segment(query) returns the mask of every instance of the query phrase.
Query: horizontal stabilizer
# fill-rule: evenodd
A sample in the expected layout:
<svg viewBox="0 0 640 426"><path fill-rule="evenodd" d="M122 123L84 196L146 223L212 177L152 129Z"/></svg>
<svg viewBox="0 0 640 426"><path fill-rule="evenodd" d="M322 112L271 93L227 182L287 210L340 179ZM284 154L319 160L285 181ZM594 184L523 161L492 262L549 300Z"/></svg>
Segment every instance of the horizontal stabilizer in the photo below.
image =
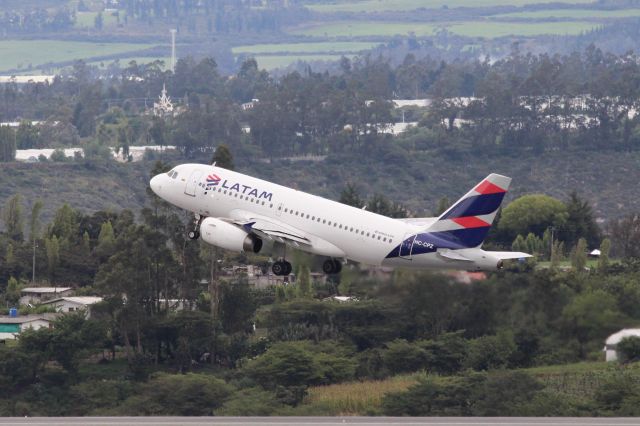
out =
<svg viewBox="0 0 640 426"><path fill-rule="evenodd" d="M459 261L467 261L471 262L473 260L466 257L455 251L451 250L438 250L438 255L447 259Z"/></svg>
<svg viewBox="0 0 640 426"><path fill-rule="evenodd" d="M522 252L506 252L492 251L488 251L489 254L499 259L503 260L516 259L520 259L532 257L532 256L533 255Z"/></svg>

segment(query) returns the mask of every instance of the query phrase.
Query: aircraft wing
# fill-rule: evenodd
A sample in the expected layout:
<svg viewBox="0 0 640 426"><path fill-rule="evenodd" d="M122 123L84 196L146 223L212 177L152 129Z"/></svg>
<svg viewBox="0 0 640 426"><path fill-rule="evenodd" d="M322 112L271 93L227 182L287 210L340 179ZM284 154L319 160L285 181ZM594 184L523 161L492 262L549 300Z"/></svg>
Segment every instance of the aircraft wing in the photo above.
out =
<svg viewBox="0 0 640 426"><path fill-rule="evenodd" d="M521 252L507 252L491 251L486 252L496 257L497 258L502 260L517 259L532 257L532 255L527 253Z"/></svg>
<svg viewBox="0 0 640 426"><path fill-rule="evenodd" d="M234 210L231 217L228 221L242 227L245 231L253 233L266 240L271 240L282 243L317 254L332 257L344 257L345 253L339 248L325 240L289 225L281 221L255 214L251 212L242 210Z"/></svg>

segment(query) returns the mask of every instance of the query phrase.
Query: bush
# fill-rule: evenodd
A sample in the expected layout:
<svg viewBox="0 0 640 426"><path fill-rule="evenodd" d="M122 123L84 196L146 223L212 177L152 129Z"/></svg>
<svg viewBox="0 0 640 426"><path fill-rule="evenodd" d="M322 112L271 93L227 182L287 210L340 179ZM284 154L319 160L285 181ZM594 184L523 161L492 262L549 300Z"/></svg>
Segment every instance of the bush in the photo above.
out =
<svg viewBox="0 0 640 426"><path fill-rule="evenodd" d="M627 362L631 362L640 360L640 337L636 336L629 336L624 338L618 343L617 348L617 352L619 357L619 361L624 363Z"/></svg>
<svg viewBox="0 0 640 426"><path fill-rule="evenodd" d="M462 337L462 332L447 333L440 336L435 340L428 340L418 343L426 350L427 359L427 369L431 372L442 374L453 374L461 370L468 351L468 341Z"/></svg>
<svg viewBox="0 0 640 426"><path fill-rule="evenodd" d="M619 416L640 416L640 387L635 378L627 375L619 375L609 379L600 385L596 390L594 398L600 415Z"/></svg>
<svg viewBox="0 0 640 426"><path fill-rule="evenodd" d="M159 373L151 377L147 383L141 384L136 395L129 398L112 414L127 415L155 415L203 416L212 415L230 397L234 388L221 380L208 375L191 373L182 375Z"/></svg>
<svg viewBox="0 0 640 426"><path fill-rule="evenodd" d="M387 349L383 351L382 356L384 364L391 373L396 374L406 372L413 372L425 368L427 356L427 352L415 343L410 343L403 339L397 339L387 344Z"/></svg>
<svg viewBox="0 0 640 426"><path fill-rule="evenodd" d="M504 334L493 336L484 336L470 341L468 354L465 363L467 367L479 371L489 370L506 367L516 349L512 336Z"/></svg>
<svg viewBox="0 0 640 426"><path fill-rule="evenodd" d="M520 415L528 410L527 405L542 390L542 385L533 378L522 372L504 372L493 374L471 372L466 374L438 380L426 379L411 387L407 391L387 394L382 401L384 415L401 416L509 416Z"/></svg>

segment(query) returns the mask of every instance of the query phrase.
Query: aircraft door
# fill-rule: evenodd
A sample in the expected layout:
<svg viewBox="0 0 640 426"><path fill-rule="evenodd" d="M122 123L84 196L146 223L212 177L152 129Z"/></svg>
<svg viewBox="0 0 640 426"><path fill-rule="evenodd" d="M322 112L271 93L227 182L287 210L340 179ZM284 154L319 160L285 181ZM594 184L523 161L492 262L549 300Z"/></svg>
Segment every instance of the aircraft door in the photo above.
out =
<svg viewBox="0 0 640 426"><path fill-rule="evenodd" d="M414 234L407 234L403 240L400 246L400 250L399 257L404 259L411 260L412 258L412 250L414 242L416 235Z"/></svg>
<svg viewBox="0 0 640 426"><path fill-rule="evenodd" d="M186 183L185 190L185 194L195 197L196 193L196 188L202 174L202 170L194 170L191 174L189 178Z"/></svg>
<svg viewBox="0 0 640 426"><path fill-rule="evenodd" d="M281 215L282 211L284 207L284 204L280 202L276 210L276 214L279 218Z"/></svg>

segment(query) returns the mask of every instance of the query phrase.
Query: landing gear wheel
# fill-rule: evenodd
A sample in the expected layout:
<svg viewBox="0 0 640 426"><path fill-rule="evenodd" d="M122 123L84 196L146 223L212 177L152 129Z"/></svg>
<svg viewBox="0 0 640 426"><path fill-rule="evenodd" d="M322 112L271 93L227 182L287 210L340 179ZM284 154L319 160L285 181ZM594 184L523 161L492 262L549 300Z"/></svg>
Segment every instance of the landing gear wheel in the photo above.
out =
<svg viewBox="0 0 640 426"><path fill-rule="evenodd" d="M285 261L276 261L272 266L272 272L277 276L286 276L291 274L292 270L292 266L289 262Z"/></svg>
<svg viewBox="0 0 640 426"><path fill-rule="evenodd" d="M284 270L284 275L288 276L289 275L292 273L292 266L290 262L284 261L285 271Z"/></svg>
<svg viewBox="0 0 640 426"><path fill-rule="evenodd" d="M327 259L323 264L322 268L324 273L327 274L331 275L332 274L336 274L340 272L342 268L342 266L341 262L335 259Z"/></svg>
<svg viewBox="0 0 640 426"><path fill-rule="evenodd" d="M192 240L197 240L200 236L199 228L203 219L202 215L196 214L194 216L194 228L193 230L188 232L188 238Z"/></svg>

